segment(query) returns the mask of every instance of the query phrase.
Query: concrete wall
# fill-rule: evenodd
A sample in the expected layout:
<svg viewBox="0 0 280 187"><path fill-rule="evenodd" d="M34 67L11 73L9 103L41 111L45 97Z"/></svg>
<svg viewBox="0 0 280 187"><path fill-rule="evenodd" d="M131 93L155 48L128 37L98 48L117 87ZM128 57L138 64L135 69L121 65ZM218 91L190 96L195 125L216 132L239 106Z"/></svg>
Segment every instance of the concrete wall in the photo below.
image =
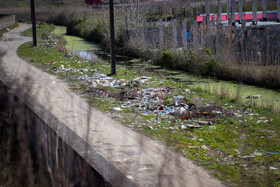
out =
<svg viewBox="0 0 280 187"><path fill-rule="evenodd" d="M0 29L7 28L15 24L15 15L0 15Z"/></svg>
<svg viewBox="0 0 280 187"><path fill-rule="evenodd" d="M201 24L197 30L191 28L195 28L188 26L187 31L191 33L191 37L188 40L188 48L200 48L204 46L209 47L213 53L224 51L222 53L227 52L232 57L236 58L237 62L254 61L262 65L280 64L280 26L278 27L250 28L243 29L232 27L223 27L217 30L216 26L206 26ZM163 35L160 34L160 27L151 27L141 28L137 30L133 29L128 30L126 36L126 41L130 41L134 42L138 40L147 47L160 48L178 48L183 47L182 38L182 28L177 25L177 29L174 29L169 25L163 28ZM198 43L194 44L194 37L196 35ZM174 40L177 40L177 46L172 45ZM175 35L171 32L177 32ZM159 42L163 40L163 43Z"/></svg>
<svg viewBox="0 0 280 187"><path fill-rule="evenodd" d="M23 98L19 99L14 93L18 91L12 91L0 80L0 112L12 113L15 120L14 124L20 146L25 148L24 154L31 155L33 164L36 165L36 172L40 173L45 176L35 175L41 178L38 180L43 180L44 185L51 184L51 186L82 186L97 187L101 186L110 187L112 185L104 179L104 177L100 174L86 161L81 152L75 151L72 146L65 142L61 136L59 136L57 132L61 132L73 141L77 147L84 152L91 151L82 140L69 129L65 127L59 126L59 122L56 122L57 125L55 129L48 125L36 114L28 107L24 104L24 100L30 98ZM40 107L36 102L34 107ZM25 163L20 163L24 166ZM48 113L44 115L51 115ZM26 177L31 177L27 175Z"/></svg>
<svg viewBox="0 0 280 187"><path fill-rule="evenodd" d="M251 61L256 62L261 65L271 65L275 64L280 65L280 36L279 38L280 32L280 27L268 27L264 29L233 29L230 31L226 31L223 33L216 34L212 34L208 40L210 42L204 45L212 49L215 53L216 51L223 52L223 50L228 49L231 53L233 58L235 56L236 61L240 63Z"/></svg>

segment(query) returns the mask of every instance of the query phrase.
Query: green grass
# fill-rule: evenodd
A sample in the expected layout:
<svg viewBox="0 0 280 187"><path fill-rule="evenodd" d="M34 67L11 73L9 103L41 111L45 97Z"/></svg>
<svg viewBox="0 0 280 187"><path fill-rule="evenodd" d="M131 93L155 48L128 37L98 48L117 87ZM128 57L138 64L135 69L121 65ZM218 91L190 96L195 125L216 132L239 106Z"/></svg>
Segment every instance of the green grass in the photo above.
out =
<svg viewBox="0 0 280 187"><path fill-rule="evenodd" d="M80 76L80 73L61 72L55 74L62 79L68 82L71 88L87 98L94 107L104 112L110 112L114 119L131 128L165 144L174 147L185 156L191 159L198 164L208 169L208 171L221 180L228 184L236 184L240 186L252 186L261 184L265 186L273 185L278 187L280 174L279 170L268 170L272 166L280 169L280 154L266 154L266 151L280 152L280 115L269 110L250 107L237 103L232 99L215 95L205 91L200 88L191 88L183 83L179 83L160 75L153 73L143 71L143 67L136 68L129 70L122 66L118 65L116 78L131 81L140 76L144 75L152 77L149 83L140 84L140 89L150 88L169 87L173 88L172 94L166 98L166 104L171 104L174 95L184 95L186 102L190 102L213 103L229 108L234 108L237 113L242 113L241 117L236 116L228 117L216 117L213 125L197 129L180 129L180 124L184 123L180 118L180 116L174 117L169 116L159 121L155 120L158 116L155 114L141 115L135 112L135 107L123 109L122 111L112 111L112 107L120 106L124 103L117 99L106 98L101 94L95 94L91 96L84 94L87 88L86 84L73 78ZM76 68L74 69L86 68L100 69L99 73L110 74L110 67L108 62L100 61L91 62L82 60L77 58L66 58L63 53L58 52L56 49L44 47L32 47L30 42L21 46L18 50L18 55L35 65L50 73L55 73L49 70L55 66L58 67L62 66ZM118 91L118 88L99 87L108 92ZM256 155L252 158L248 157L243 157L256 153L260 153L263 155ZM183 92L185 88L191 89L191 94ZM204 115L194 120L205 120ZM244 108L250 113L246 114L241 112ZM49 61L56 61L56 64L49 65ZM87 75L91 76L95 73L90 71ZM251 113L259 115L249 115ZM258 120L262 120L261 124Z"/></svg>
<svg viewBox="0 0 280 187"><path fill-rule="evenodd" d="M57 51L56 49L48 47L36 46L38 47L33 47L32 42L28 42L19 47L17 51L18 55L25 59L25 60L33 62L37 64L38 65L42 65L45 63L49 63L52 61L66 61L70 59L66 57L65 58L65 54Z"/></svg>
<svg viewBox="0 0 280 187"><path fill-rule="evenodd" d="M52 25L50 25L45 23L41 23L40 25L36 27L36 30L37 38L40 38L43 34L48 33L50 33L56 28ZM32 28L29 29L23 32L23 35L28 37L32 37Z"/></svg>

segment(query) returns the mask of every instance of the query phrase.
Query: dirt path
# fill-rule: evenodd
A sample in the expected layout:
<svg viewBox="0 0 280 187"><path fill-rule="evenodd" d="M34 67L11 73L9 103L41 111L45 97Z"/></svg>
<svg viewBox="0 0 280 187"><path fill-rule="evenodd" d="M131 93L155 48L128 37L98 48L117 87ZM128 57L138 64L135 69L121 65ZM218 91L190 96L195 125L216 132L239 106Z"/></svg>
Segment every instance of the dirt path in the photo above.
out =
<svg viewBox="0 0 280 187"><path fill-rule="evenodd" d="M20 23L19 27L5 34L6 39L0 42L0 47L8 52L3 58L2 65L6 73L5 77L10 80L15 80L16 85L20 85L22 89L28 92L32 97L53 114L56 118L67 126L82 138L100 154L104 158L114 165L119 170L129 176L128 179L141 186L222 186L221 182L215 179L201 168L195 165L189 160L183 157L161 145L125 127L111 119L104 114L89 106L86 101L71 92L66 84L54 76L45 73L17 57L16 50L21 44L31 40L31 38L27 38L20 35L21 32L31 26ZM47 119L49 116L41 116L42 119ZM25 77L29 77L29 81L26 81Z"/></svg>

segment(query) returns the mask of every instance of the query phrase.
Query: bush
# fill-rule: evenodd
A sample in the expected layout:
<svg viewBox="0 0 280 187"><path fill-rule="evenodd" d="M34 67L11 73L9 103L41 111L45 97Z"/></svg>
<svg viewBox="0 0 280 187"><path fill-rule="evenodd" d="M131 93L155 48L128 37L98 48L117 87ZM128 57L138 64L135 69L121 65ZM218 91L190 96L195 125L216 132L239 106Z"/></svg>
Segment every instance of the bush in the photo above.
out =
<svg viewBox="0 0 280 187"><path fill-rule="evenodd" d="M173 69L177 68L180 63L179 64L179 59L177 55L172 51L168 50L165 50L164 52L163 50L161 62L162 64L163 65L170 68L175 68Z"/></svg>
<svg viewBox="0 0 280 187"><path fill-rule="evenodd" d="M215 76L218 71L219 65L217 61L217 59L212 57L209 61L203 64L203 74L209 76Z"/></svg>
<svg viewBox="0 0 280 187"><path fill-rule="evenodd" d="M92 30L91 30L86 38L87 40L97 42L95 43L100 43L104 38L104 33L102 32L102 28L101 24L97 23Z"/></svg>

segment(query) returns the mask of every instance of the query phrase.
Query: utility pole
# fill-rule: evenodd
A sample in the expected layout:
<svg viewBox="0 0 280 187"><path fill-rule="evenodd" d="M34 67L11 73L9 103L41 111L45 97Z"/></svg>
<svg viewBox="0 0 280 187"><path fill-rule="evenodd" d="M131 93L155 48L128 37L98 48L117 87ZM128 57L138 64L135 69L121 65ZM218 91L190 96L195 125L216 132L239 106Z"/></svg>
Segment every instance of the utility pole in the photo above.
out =
<svg viewBox="0 0 280 187"><path fill-rule="evenodd" d="M111 70L111 75L116 75L116 70L115 53L115 49L114 32L114 13L113 0L110 0L110 54Z"/></svg>
<svg viewBox="0 0 280 187"><path fill-rule="evenodd" d="M33 42L33 46L37 46L37 42L36 31L36 24L35 13L35 9L34 0L32 0L30 1L31 11L31 16L32 26Z"/></svg>

